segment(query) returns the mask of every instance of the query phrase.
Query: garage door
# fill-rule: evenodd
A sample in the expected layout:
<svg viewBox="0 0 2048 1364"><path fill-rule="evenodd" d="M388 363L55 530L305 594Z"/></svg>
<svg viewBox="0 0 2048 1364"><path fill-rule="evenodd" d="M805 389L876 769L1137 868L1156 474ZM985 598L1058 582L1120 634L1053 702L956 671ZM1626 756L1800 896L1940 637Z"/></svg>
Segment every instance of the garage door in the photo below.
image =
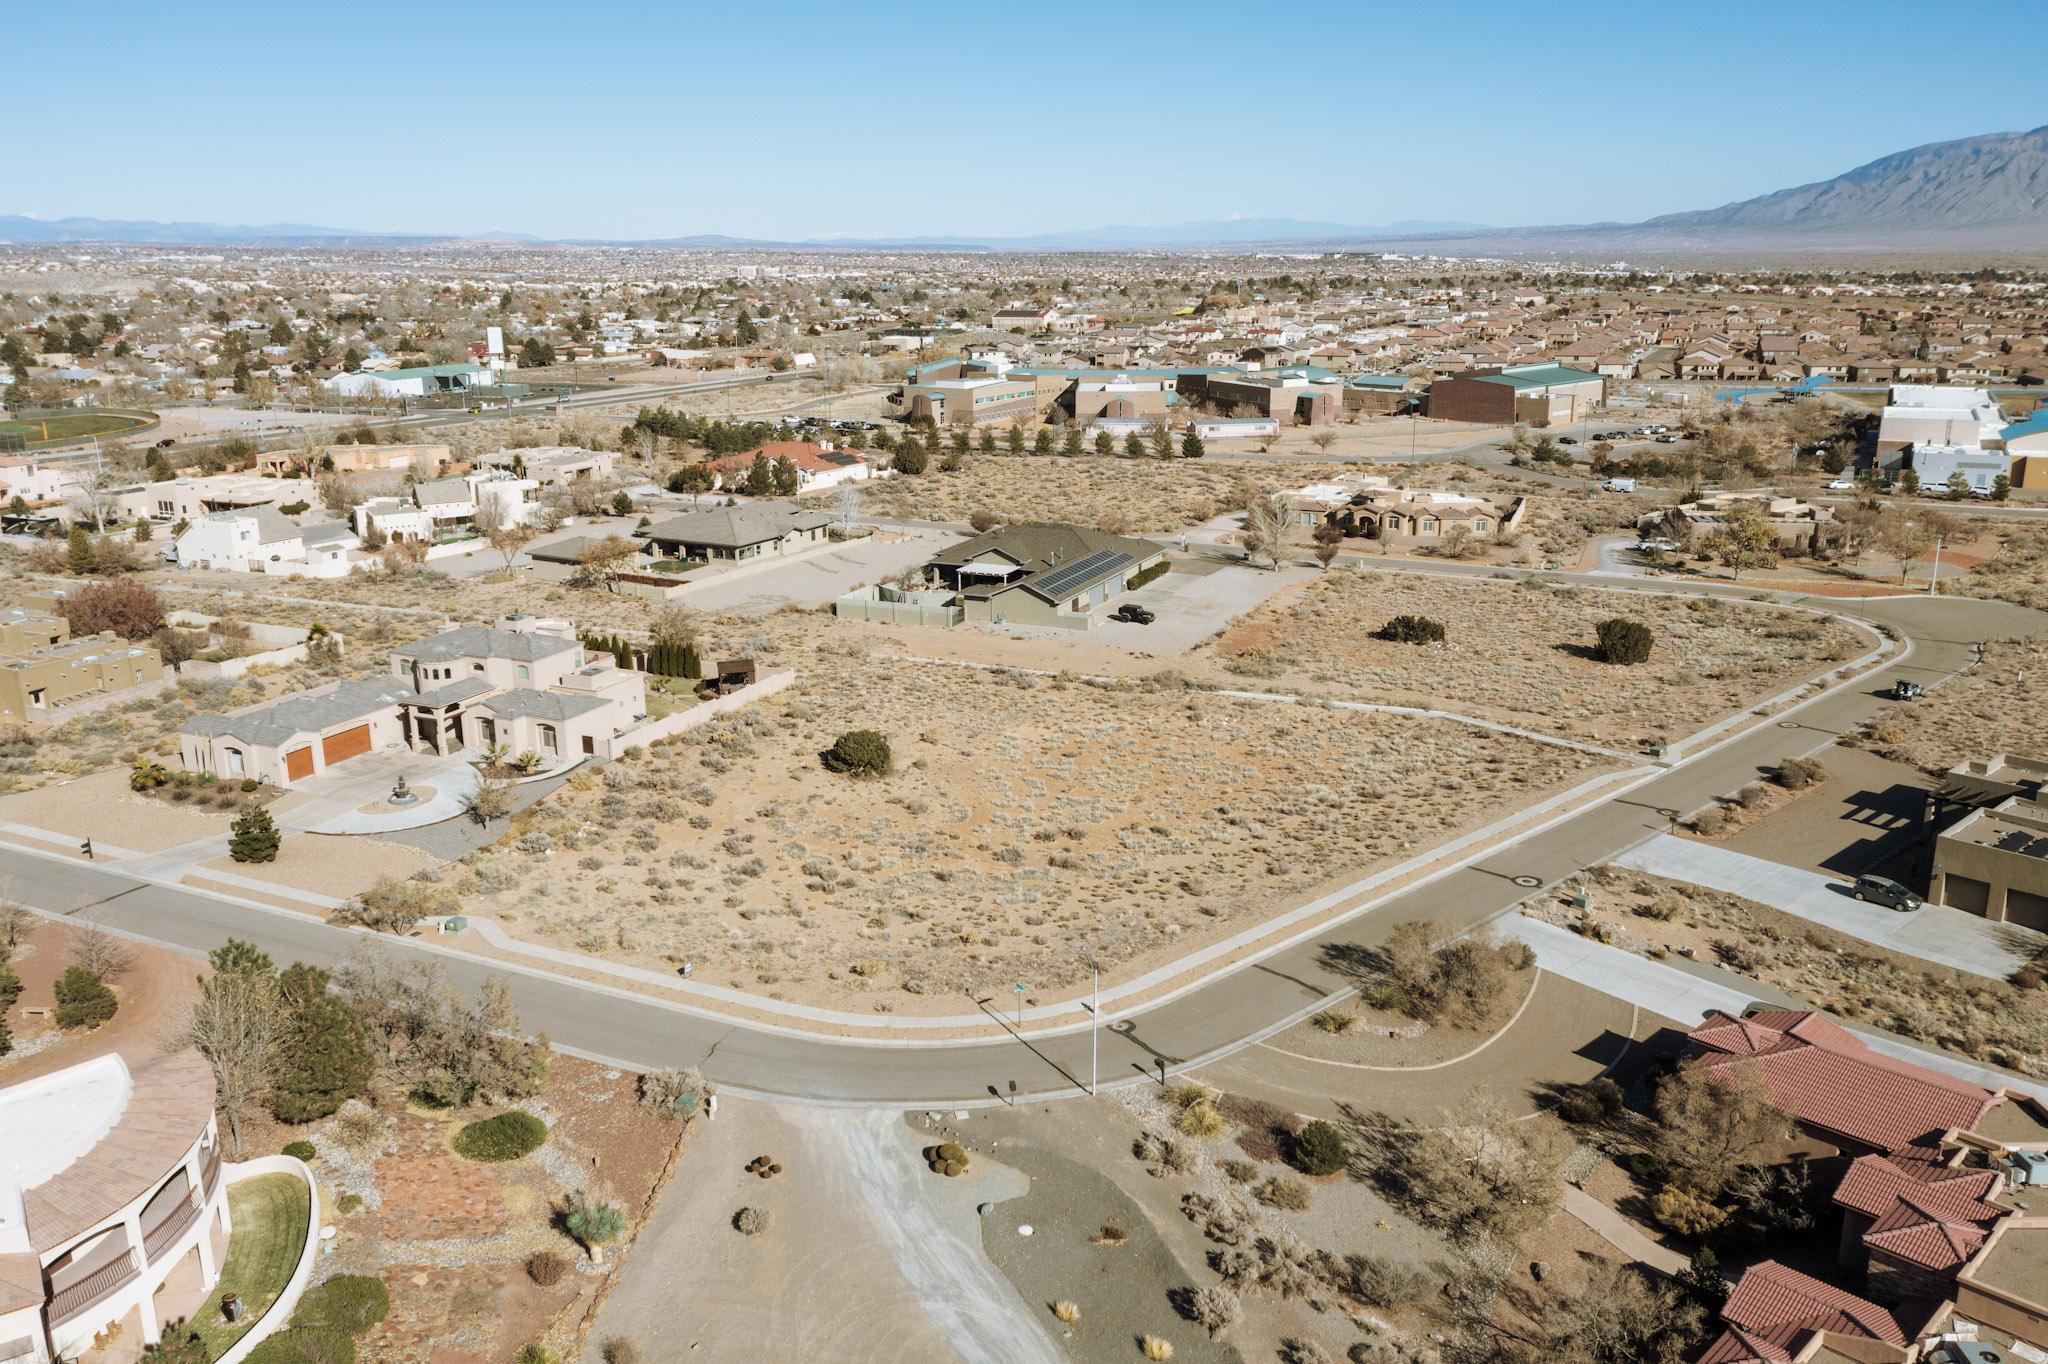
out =
<svg viewBox="0 0 2048 1364"><path fill-rule="evenodd" d="M1990 886L1985 881L1949 874L1946 879L1943 899L1946 905L1982 916L1988 912Z"/></svg>
<svg viewBox="0 0 2048 1364"><path fill-rule="evenodd" d="M2048 932L2048 897L2017 890L2008 890L2006 921L2014 925Z"/></svg>
<svg viewBox="0 0 2048 1364"><path fill-rule="evenodd" d="M368 752L371 746L371 732L368 723L326 737L322 742L322 755L325 764L331 766L348 758Z"/></svg>
<svg viewBox="0 0 2048 1364"><path fill-rule="evenodd" d="M313 768L312 751L309 746L285 752L284 757L285 771L287 780L297 780L311 775Z"/></svg>

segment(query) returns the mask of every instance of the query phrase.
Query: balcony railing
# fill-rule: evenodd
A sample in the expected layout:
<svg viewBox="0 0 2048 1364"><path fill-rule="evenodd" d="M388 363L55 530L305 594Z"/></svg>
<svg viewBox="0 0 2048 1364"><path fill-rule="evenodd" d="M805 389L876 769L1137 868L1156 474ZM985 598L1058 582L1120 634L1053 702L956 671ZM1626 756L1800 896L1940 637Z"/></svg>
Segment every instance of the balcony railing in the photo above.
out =
<svg viewBox="0 0 2048 1364"><path fill-rule="evenodd" d="M201 1205L190 1191L153 1226L144 1230L144 1252L147 1262L153 1265L189 1229L199 1216Z"/></svg>
<svg viewBox="0 0 2048 1364"><path fill-rule="evenodd" d="M141 1271L141 1263L135 1250L131 1248L126 1254L58 1291L53 1295L47 1313L51 1326L63 1324L138 1277Z"/></svg>
<svg viewBox="0 0 2048 1364"><path fill-rule="evenodd" d="M222 1159L219 1146L217 1145L203 1152L200 1184L204 1200L210 1201L217 1188L222 1165Z"/></svg>

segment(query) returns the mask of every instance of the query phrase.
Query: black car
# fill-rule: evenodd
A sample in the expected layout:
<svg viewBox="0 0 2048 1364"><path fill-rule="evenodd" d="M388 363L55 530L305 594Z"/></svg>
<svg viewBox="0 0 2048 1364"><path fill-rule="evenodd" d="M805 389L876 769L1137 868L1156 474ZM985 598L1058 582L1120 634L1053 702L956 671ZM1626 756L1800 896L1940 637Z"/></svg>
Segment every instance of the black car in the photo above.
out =
<svg viewBox="0 0 2048 1364"><path fill-rule="evenodd" d="M1857 900L1881 904L1903 912L1915 911L1921 907L1921 900L1899 883L1888 878L1871 874L1862 874L1857 877L1852 888L1852 897Z"/></svg>
<svg viewBox="0 0 2048 1364"><path fill-rule="evenodd" d="M1156 618L1155 613L1143 606L1136 603L1127 603L1116 610L1111 617L1116 620L1141 625L1150 625Z"/></svg>

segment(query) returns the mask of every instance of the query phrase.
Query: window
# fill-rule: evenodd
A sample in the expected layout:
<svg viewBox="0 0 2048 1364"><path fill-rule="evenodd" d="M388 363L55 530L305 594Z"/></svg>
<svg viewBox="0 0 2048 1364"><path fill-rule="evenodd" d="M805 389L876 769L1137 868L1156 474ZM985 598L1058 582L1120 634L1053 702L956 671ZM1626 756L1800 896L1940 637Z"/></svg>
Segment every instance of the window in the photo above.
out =
<svg viewBox="0 0 2048 1364"><path fill-rule="evenodd" d="M581 738L581 749L584 755L595 755L594 736L586 735Z"/></svg>
<svg viewBox="0 0 2048 1364"><path fill-rule="evenodd" d="M541 745L547 753L559 754L558 734L555 727L548 724L541 724L537 727Z"/></svg>
<svg viewBox="0 0 2048 1364"><path fill-rule="evenodd" d="M226 751L231 775L239 775L245 772L245 761L243 751L229 747Z"/></svg>
<svg viewBox="0 0 2048 1364"><path fill-rule="evenodd" d="M521 680L526 680L530 679L530 668L524 664L517 667L517 677Z"/></svg>

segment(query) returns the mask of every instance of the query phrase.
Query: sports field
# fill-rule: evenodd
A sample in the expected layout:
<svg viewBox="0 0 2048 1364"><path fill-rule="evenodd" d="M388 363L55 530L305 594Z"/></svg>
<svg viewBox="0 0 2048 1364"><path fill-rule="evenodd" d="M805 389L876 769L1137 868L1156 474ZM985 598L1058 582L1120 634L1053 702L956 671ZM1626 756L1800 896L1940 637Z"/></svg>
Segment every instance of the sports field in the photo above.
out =
<svg viewBox="0 0 2048 1364"><path fill-rule="evenodd" d="M79 411L36 416L0 421L0 447L54 443L79 440L92 436L111 436L135 431L151 424L151 419L137 414L106 411Z"/></svg>

